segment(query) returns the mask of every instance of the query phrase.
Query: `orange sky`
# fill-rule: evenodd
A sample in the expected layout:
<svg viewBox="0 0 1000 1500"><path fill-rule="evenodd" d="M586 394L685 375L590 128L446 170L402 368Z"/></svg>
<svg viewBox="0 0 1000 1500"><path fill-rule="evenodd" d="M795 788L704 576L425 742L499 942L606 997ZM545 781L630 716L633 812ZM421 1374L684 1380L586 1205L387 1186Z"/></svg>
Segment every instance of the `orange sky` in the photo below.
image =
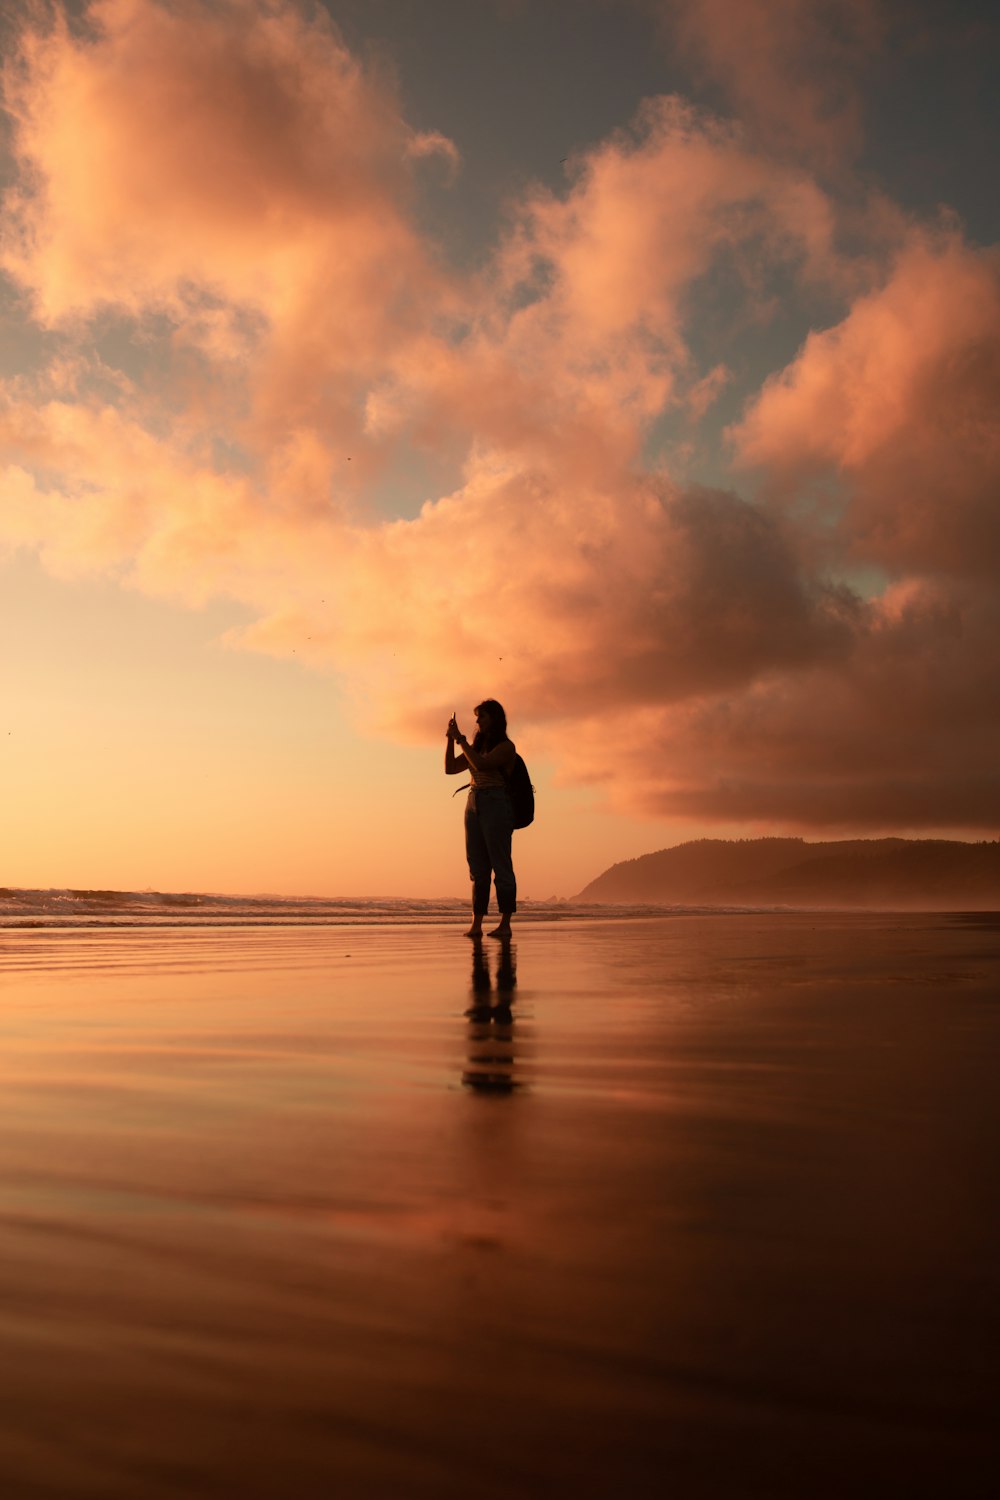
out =
<svg viewBox="0 0 1000 1500"><path fill-rule="evenodd" d="M517 839L523 893L571 895L611 861L702 834L926 832L995 837L1000 815L998 651L1000 299L995 225L963 163L996 123L970 109L991 26L974 5L915 7L904 39L894 9L860 0L683 0L578 7L574 47L529 7L445 3L311 6L276 0L106 0L83 9L22 7L8 26L4 86L9 122L2 239L0 614L8 643L3 670L6 883L333 894L459 894L464 888L459 809L439 768L445 719L497 695L540 788L539 823ZM938 138L921 135L928 76L937 79Z"/></svg>

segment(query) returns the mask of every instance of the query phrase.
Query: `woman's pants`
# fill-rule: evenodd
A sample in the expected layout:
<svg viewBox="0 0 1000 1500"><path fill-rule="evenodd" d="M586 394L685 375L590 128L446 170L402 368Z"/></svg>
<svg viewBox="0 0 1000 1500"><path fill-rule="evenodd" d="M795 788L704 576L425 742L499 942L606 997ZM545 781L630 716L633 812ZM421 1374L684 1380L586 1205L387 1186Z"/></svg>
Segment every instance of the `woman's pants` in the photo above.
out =
<svg viewBox="0 0 1000 1500"><path fill-rule="evenodd" d="M512 864L511 843L513 828L513 813L510 797L504 788L488 787L470 791L465 813L466 850L473 890L473 913L479 917L486 914L489 904L491 873L495 881L498 908L501 914L513 914L516 910L516 883Z"/></svg>

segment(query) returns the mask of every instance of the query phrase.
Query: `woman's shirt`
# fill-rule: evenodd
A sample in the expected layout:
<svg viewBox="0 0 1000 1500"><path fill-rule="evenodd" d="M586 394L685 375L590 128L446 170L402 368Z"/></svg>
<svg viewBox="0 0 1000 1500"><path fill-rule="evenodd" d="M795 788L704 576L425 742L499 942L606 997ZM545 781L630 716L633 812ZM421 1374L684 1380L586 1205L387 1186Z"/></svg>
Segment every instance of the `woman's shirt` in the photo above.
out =
<svg viewBox="0 0 1000 1500"><path fill-rule="evenodd" d="M514 744L509 740L503 740L491 750L474 752L479 763L478 768L474 768L466 755L466 761L473 786L477 789L492 787L506 788L507 783L506 778L512 768L516 753Z"/></svg>

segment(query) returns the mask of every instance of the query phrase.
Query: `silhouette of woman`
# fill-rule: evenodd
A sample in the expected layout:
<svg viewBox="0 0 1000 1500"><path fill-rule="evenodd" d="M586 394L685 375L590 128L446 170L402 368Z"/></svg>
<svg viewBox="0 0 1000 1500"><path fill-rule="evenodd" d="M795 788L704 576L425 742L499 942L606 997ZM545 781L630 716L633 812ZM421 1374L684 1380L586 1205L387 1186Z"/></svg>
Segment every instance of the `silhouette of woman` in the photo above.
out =
<svg viewBox="0 0 1000 1500"><path fill-rule="evenodd" d="M452 775L469 770L471 785L465 813L466 850L472 886L473 922L466 935L473 938L481 937L483 919L489 908L491 874L495 885L500 924L487 935L507 939L511 934L511 918L516 909L516 884L511 855L513 812L506 779L515 762L515 747L508 737L505 711L496 700L487 699L474 710L478 728L471 745L459 729L455 716L448 723L445 762L445 774Z"/></svg>

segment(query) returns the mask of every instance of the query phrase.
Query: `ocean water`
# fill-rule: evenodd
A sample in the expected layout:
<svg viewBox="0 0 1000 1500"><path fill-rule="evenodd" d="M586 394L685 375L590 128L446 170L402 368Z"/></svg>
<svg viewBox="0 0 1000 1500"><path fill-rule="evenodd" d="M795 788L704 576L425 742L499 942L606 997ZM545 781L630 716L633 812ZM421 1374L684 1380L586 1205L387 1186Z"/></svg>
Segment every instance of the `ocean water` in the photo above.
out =
<svg viewBox="0 0 1000 1500"><path fill-rule="evenodd" d="M284 925L430 924L461 919L468 914L468 898L420 899L367 898L293 898L264 895L246 897L193 893L171 894L147 891L0 888L0 929L24 927L166 926L183 927L241 925L279 926ZM667 910L694 913L709 908L645 905L609 906L557 900L519 902L519 922L554 922L593 916L615 920L661 914Z"/></svg>

